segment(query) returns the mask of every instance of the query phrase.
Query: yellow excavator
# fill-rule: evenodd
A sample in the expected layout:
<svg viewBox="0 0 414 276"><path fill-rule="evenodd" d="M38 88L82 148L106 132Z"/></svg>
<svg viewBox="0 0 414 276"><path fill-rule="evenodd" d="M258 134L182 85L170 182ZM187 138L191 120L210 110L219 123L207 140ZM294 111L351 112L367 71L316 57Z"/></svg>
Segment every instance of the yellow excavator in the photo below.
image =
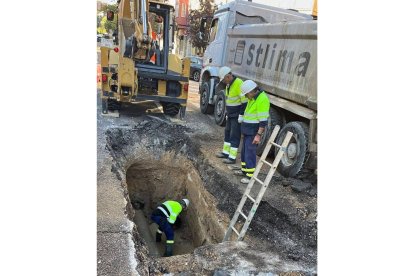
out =
<svg viewBox="0 0 414 276"><path fill-rule="evenodd" d="M106 113L110 110L120 109L122 103L133 103L150 100L157 101L162 105L164 114L172 116L179 114L180 118L184 118L188 95L188 85L190 70L190 58L180 59L177 55L170 53L174 43L174 7L162 1L152 0L118 0L118 8L116 12L107 11L107 20L112 21L117 20L117 28L114 32L114 42L112 47L105 46L100 48L101 56L100 60L101 70L101 87L102 113Z"/></svg>

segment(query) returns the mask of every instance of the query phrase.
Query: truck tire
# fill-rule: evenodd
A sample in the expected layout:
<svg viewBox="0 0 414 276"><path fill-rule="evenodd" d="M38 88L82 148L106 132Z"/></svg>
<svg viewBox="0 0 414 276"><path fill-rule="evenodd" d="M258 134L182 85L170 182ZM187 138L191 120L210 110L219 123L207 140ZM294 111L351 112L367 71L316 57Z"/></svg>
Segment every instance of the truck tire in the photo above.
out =
<svg viewBox="0 0 414 276"><path fill-rule="evenodd" d="M260 142L257 147L256 152L257 156L261 156L272 133L276 125L280 126L279 134L281 132L280 131L283 127L285 123L284 117L280 111L274 108L270 108L269 113L268 124L265 129ZM270 153L269 151L269 156L275 155L274 154L274 147L272 147ZM278 135L276 138L277 139Z"/></svg>
<svg viewBox="0 0 414 276"><path fill-rule="evenodd" d="M200 71L196 70L193 74L193 80L197 82L199 81L200 77Z"/></svg>
<svg viewBox="0 0 414 276"><path fill-rule="evenodd" d="M205 83L202 83L200 94L200 109L201 113L206 114L212 114L214 109L214 106L209 104L208 102L209 96L210 87L208 82L203 82Z"/></svg>
<svg viewBox="0 0 414 276"><path fill-rule="evenodd" d="M309 129L308 125L302 122L293 121L286 124L281 130L277 138L277 144L281 145L288 131L292 132L293 135L288 145L288 150L282 157L277 169L279 173L286 177L295 177L300 173L305 170L304 166L309 156L308 150L309 134ZM276 149L276 153L279 151Z"/></svg>
<svg viewBox="0 0 414 276"><path fill-rule="evenodd" d="M162 102L163 110L164 114L167 115L171 116L175 116L179 113L181 105L177 103Z"/></svg>
<svg viewBox="0 0 414 276"><path fill-rule="evenodd" d="M215 103L214 112L215 121L217 125L221 126L225 126L226 122L226 110L225 95L223 90L218 93L217 98Z"/></svg>

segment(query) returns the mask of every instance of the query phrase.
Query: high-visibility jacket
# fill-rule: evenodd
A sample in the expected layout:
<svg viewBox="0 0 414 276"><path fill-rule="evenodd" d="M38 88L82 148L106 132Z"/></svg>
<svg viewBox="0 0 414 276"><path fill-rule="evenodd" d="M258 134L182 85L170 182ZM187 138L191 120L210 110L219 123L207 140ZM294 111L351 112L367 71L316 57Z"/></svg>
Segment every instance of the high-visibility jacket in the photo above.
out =
<svg viewBox="0 0 414 276"><path fill-rule="evenodd" d="M236 77L234 77L232 82L227 86L226 87L226 108L228 117L238 117L239 115L243 115L244 109L246 105L247 101L246 97L241 95L241 86L244 82L242 80Z"/></svg>
<svg viewBox="0 0 414 276"><path fill-rule="evenodd" d="M161 210L168 219L168 222L172 224L174 224L178 216L181 212L182 211L182 207L180 203L176 201L166 201L161 204L161 205L156 208L160 210Z"/></svg>
<svg viewBox="0 0 414 276"><path fill-rule="evenodd" d="M243 120L241 127L242 133L246 135L255 135L260 127L266 127L269 115L270 106L270 102L265 92L261 90L253 99L249 99L244 113Z"/></svg>

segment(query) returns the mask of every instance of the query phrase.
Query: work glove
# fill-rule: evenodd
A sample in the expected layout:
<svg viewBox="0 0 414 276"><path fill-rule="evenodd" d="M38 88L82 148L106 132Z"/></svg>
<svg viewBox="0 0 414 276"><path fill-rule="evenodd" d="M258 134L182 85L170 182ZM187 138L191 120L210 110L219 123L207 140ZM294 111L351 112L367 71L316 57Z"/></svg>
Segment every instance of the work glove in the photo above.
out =
<svg viewBox="0 0 414 276"><path fill-rule="evenodd" d="M238 123L242 123L243 121L243 115L239 115L238 118Z"/></svg>

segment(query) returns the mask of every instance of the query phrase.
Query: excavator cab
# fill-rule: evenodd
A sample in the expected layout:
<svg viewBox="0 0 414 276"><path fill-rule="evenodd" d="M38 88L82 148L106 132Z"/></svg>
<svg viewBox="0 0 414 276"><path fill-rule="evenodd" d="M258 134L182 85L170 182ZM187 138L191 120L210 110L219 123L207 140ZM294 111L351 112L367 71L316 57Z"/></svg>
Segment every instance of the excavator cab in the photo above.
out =
<svg viewBox="0 0 414 276"><path fill-rule="evenodd" d="M137 64L143 68L147 66L156 66L160 68L164 68L166 64L165 56L168 56L168 48L166 45L165 37L168 37L168 33L164 31L168 31L166 14L164 11L153 10L150 6L150 11L148 15L149 22L151 33L151 41L148 53L142 54L146 54L145 58L137 59Z"/></svg>

